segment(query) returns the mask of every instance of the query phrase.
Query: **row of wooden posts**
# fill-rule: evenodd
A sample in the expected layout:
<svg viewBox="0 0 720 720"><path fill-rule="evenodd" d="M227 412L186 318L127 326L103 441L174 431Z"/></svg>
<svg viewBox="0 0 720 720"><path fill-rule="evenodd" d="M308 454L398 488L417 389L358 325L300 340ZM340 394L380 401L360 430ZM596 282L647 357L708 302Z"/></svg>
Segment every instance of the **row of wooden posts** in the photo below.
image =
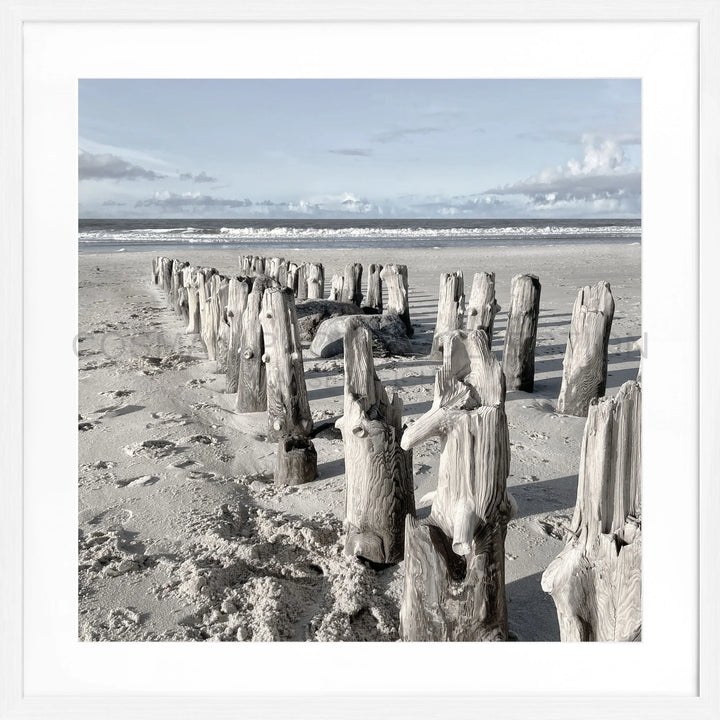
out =
<svg viewBox="0 0 720 720"><path fill-rule="evenodd" d="M540 284L534 275L515 276L502 365L490 350L495 312L494 275L476 274L466 328L442 329L432 351L441 353L432 408L408 428L403 425L403 405L397 394L389 399L375 371L370 330L357 318L349 319L344 340L344 410L336 424L343 436L346 470L346 553L381 565L405 561L404 585L400 615L400 636L405 640L508 640L504 542L514 503L506 488L511 459L505 403L507 368L519 368L512 378L523 377L531 343L534 358ZM601 398L607 366L607 344L614 305L607 282L580 290L573 312L561 394L566 407L584 405L588 417L583 440L577 504L566 548L544 573L542 584L557 604L562 640L635 640L640 638L640 384L627 382L615 398ZM241 272L255 275L223 279L216 271L165 258L153 261L153 279L166 290L169 304L188 319L188 332L200 332L211 358L218 359L219 323L224 310L229 327L225 363L237 355L239 411L268 410L268 438L278 442L275 482L302 483L316 478L317 458L310 437L313 425L306 390L294 297L299 292L293 279L311 274L276 271L282 264L241 257ZM437 486L428 518L417 520L413 487L412 448L434 436L443 438ZM442 276L438 319L463 316L462 273ZM355 294L363 268L348 266L341 279ZM407 270L392 273L407 300ZM603 374L602 391L587 378ZM388 267L370 273L386 278Z"/></svg>
<svg viewBox="0 0 720 720"><path fill-rule="evenodd" d="M606 386L608 347L614 311L614 301L609 283L601 282L583 288L579 291L573 310L563 367L562 385L558 400L558 412L586 417L591 400L604 395ZM534 391L536 342L539 316L541 284L537 276L530 274L520 274L512 277L510 302L502 358L502 368L508 390ZM437 318L430 357L441 358L448 333L462 328L465 311L463 272L441 273ZM492 344L495 316L500 309L495 296L495 273L475 273L467 310L466 330L483 330Z"/></svg>

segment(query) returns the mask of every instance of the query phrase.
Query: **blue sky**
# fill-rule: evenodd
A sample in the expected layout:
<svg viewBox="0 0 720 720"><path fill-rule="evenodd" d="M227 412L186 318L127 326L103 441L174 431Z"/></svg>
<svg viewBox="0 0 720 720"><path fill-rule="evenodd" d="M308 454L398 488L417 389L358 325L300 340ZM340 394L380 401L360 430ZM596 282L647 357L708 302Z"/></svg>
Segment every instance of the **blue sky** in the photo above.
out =
<svg viewBox="0 0 720 720"><path fill-rule="evenodd" d="M640 80L80 80L79 89L79 217L91 218L519 218L589 218L640 217Z"/></svg>

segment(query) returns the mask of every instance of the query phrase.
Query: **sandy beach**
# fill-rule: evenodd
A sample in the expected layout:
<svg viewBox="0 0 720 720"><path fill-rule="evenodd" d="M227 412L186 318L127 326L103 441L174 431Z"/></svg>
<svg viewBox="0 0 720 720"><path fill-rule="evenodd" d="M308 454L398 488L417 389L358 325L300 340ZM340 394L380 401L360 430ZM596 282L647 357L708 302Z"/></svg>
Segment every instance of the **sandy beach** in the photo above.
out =
<svg viewBox="0 0 720 720"><path fill-rule="evenodd" d="M325 426L313 440L318 454L318 480L298 487L273 484L275 444L264 441L265 414L236 414L233 396L225 393L225 377L207 357L199 335L184 335L185 323L167 307L164 292L151 281L151 258L162 251L79 254L79 636L81 640L159 641L164 640L397 641L403 563L377 572L343 553L344 469L343 442L331 424L342 414L343 358L319 359L303 348L308 397L316 427ZM509 524L505 548L509 624L512 638L521 641L560 641L554 602L540 587L540 575L564 546L564 532L574 508L584 419L555 413L572 307L580 286L609 281L616 304L609 349L607 395L614 395L625 381L636 378L641 354L632 345L641 336L640 244L567 242L503 247L416 249L306 249L274 251L266 246L249 246L241 251L194 247L172 252L172 257L237 275L239 254L254 253L325 264L326 282L348 262L408 265L414 356L375 358L376 370L388 393L398 392L409 424L430 408L437 362L428 360L436 317L439 273L463 270L467 296L474 271L494 271L499 310L492 351L501 356L512 275L535 273L542 283L534 392L508 391L506 403L511 445L511 467L508 487L519 509ZM414 482L416 503L435 487L440 443L433 439L414 450Z"/></svg>

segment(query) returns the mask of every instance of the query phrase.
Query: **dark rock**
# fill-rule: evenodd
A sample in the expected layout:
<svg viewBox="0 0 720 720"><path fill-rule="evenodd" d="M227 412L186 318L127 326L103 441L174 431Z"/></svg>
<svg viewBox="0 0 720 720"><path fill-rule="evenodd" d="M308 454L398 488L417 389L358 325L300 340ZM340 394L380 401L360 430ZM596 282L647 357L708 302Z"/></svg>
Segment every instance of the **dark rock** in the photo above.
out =
<svg viewBox="0 0 720 720"><path fill-rule="evenodd" d="M412 354L412 347L406 332L405 326L398 316L389 314L381 315L361 315L359 319L371 331L373 338L373 354L381 356L392 355L407 355ZM320 357L332 357L343 353L343 345L346 328L349 316L331 318L324 321L317 330L310 348L311 352Z"/></svg>
<svg viewBox="0 0 720 720"><path fill-rule="evenodd" d="M296 303L296 308L301 339L303 341L309 342L313 340L321 323L330 318L361 314L361 309L355 304L329 300L304 300Z"/></svg>

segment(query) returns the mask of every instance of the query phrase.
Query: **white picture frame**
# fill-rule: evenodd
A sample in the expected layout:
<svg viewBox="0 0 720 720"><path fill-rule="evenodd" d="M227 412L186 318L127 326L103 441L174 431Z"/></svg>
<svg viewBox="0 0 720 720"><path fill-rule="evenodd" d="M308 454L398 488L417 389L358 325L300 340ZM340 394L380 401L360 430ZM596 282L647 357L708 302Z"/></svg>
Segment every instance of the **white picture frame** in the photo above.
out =
<svg viewBox="0 0 720 720"><path fill-rule="evenodd" d="M715 475L720 467L720 445L715 437L720 426L720 389L713 363L720 349L712 311L720 232L720 65L720 0L612 1L600 3L564 3L559 0L496 2L489 0L413 3L408 0L357 4L339 1L234 3L230 0L211 0L202 4L158 0L152 4L125 1L92 5L52 0L0 0L0 98L0 230L6 268L3 296L1 364L4 402L0 432L3 470L0 503L0 718L128 718L255 717L330 718L402 717L433 718L448 712L459 718L489 714L496 718L585 718L604 717L673 718L720 718L719 672L718 569L712 529L720 511L720 497ZM357 692L313 688L305 692L267 689L242 695L163 693L111 694L88 687L86 693L30 693L25 684L30 671L23 630L27 604L24 553L37 538L29 537L26 523L35 502L25 489L26 457L41 450L26 440L35 418L27 412L26 387L38 364L29 352L27 298L43 289L33 285L25 238L29 220L23 209L28 186L23 141L34 110L26 103L26 37L34 23L54 28L81 22L86 28L109 23L175 23L228 22L251 23L364 22L396 23L410 19L428 26L445 23L529 23L567 22L665 25L679 22L696 28L698 53L698 129L697 286L680 294L699 314L699 368L692 368L686 392L697 398L697 417L677 419L679 423L697 423L697 457L688 458L688 469L697 467L699 526L665 528L655 525L654 532L667 532L667 543L682 543L697 531L698 556L687 559L698 567L697 694L572 693L542 694L527 691L524 679L519 676L515 693L478 692L466 684L454 690L432 691L432 665L418 668L416 688L397 693L372 691L372 656L364 652L365 663L357 668ZM290 663L314 662L319 655L302 656L309 649L288 648L258 649L258 660L271 665L286 656ZM416 654L424 662L433 656L419 647L401 655L405 660ZM673 584L672 568L668 568L668 593L685 591ZM204 663L208 653L198 645L198 664ZM668 635L673 633L673 617L668 617ZM681 367L676 382L684 382Z"/></svg>

